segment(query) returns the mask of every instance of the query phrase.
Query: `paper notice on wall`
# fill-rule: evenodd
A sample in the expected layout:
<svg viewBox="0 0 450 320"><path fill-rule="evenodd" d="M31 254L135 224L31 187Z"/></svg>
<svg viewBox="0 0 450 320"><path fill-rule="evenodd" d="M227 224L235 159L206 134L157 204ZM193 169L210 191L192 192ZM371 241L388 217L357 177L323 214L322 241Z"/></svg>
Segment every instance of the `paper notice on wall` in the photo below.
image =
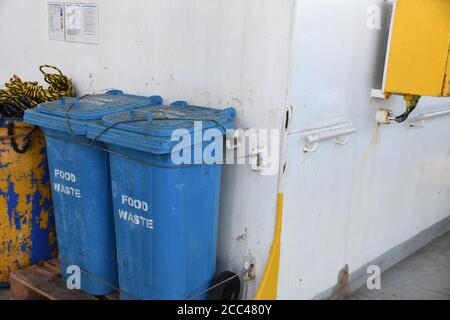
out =
<svg viewBox="0 0 450 320"><path fill-rule="evenodd" d="M65 3L65 40L72 42L89 43L98 44L99 40L99 29L98 8L98 4L85 3L81 4L71 3Z"/></svg>
<svg viewBox="0 0 450 320"><path fill-rule="evenodd" d="M54 3L50 2L48 5L48 21L49 39L54 40L65 41L65 33L64 10L64 5L61 3Z"/></svg>

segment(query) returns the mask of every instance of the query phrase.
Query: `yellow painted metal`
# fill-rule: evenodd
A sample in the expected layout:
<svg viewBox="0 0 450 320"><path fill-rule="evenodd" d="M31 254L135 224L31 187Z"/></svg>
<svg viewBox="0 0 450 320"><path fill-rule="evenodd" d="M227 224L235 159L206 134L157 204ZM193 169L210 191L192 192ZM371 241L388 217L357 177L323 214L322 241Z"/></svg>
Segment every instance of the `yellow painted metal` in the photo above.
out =
<svg viewBox="0 0 450 320"><path fill-rule="evenodd" d="M450 0L396 0L395 13L391 33L386 72L384 91L389 94L404 94L423 96L446 96L445 87L448 87L448 77L446 81L447 62L449 54L450 42Z"/></svg>
<svg viewBox="0 0 450 320"><path fill-rule="evenodd" d="M10 271L27 266L38 261L56 256L56 238L53 219L53 210L46 158L45 139L40 129L33 130L29 149L23 154L16 152L11 145L10 133L4 124L0 128L0 284L8 282ZM14 122L14 135L18 145L22 146L24 135L30 132L31 126L20 122Z"/></svg>
<svg viewBox="0 0 450 320"><path fill-rule="evenodd" d="M450 96L450 44L449 47L447 62L446 74L444 82L444 90L443 95L446 96ZM449 38L449 44L450 42L450 36Z"/></svg>
<svg viewBox="0 0 450 320"><path fill-rule="evenodd" d="M275 227L273 240L270 252L268 261L266 265L264 273L255 296L255 300L275 300L277 297L278 277L279 271L280 251L281 241L282 214L283 208L283 193L279 193L277 199L277 205Z"/></svg>

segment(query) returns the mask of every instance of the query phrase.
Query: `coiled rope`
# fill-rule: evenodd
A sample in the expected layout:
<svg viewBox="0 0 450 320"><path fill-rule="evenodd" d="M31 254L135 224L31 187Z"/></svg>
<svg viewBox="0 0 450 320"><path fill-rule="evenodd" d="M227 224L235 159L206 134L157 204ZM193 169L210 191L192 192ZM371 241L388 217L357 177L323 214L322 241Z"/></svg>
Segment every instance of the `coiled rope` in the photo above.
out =
<svg viewBox="0 0 450 320"><path fill-rule="evenodd" d="M42 65L38 68L44 76L45 82L50 86L46 89L35 81L32 82L24 81L17 75L13 75L9 82L5 84L6 89L0 89L0 116L11 117L23 117L24 111L27 109L36 107L39 104L48 101L60 99L62 97L75 97L75 89L70 79L62 73L60 69L50 65ZM52 73L46 72L46 69L52 69L58 73Z"/></svg>
<svg viewBox="0 0 450 320"><path fill-rule="evenodd" d="M13 118L22 118L26 109L34 108L41 103L53 100L57 100L63 97L75 97L75 90L70 79L62 73L60 69L50 65L42 65L38 68L44 76L45 82L50 86L46 89L35 81L32 82L24 81L17 75L13 75L9 82L5 84L6 89L0 89L0 118L4 117ZM21 134L15 134L14 131L15 122L10 120L7 124L8 131L6 136L0 137L0 140L10 140L11 147L18 153L24 154L29 149L31 141L31 136L35 130L34 125L28 132ZM21 148L15 139L19 137L23 137L23 145ZM50 73L45 69L52 69L58 73Z"/></svg>

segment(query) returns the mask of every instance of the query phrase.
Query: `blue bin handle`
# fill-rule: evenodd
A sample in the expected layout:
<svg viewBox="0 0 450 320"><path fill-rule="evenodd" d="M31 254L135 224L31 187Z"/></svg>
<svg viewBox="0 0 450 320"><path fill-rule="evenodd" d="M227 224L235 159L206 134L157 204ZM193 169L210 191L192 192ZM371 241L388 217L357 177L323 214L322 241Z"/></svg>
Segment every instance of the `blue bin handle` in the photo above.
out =
<svg viewBox="0 0 450 320"><path fill-rule="evenodd" d="M153 96L150 96L148 99L151 101L152 105L162 105L163 103L163 98L161 96L157 95Z"/></svg>
<svg viewBox="0 0 450 320"><path fill-rule="evenodd" d="M178 100L180 101L175 101L171 103L171 106L186 106L187 104L187 102L182 100Z"/></svg>
<svg viewBox="0 0 450 320"><path fill-rule="evenodd" d="M123 91L114 89L113 90L109 90L105 93L108 95L114 95L119 96L124 95Z"/></svg>
<svg viewBox="0 0 450 320"><path fill-rule="evenodd" d="M231 107L227 107L229 108L224 109L224 111L228 116L230 118L235 118L236 116L236 112L235 108Z"/></svg>

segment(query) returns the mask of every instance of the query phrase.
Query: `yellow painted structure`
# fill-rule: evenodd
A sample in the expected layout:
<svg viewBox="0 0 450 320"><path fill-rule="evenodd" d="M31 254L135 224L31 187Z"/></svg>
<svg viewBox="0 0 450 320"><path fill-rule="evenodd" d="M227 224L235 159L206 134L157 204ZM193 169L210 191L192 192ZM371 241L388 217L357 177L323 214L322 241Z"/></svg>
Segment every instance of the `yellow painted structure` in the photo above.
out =
<svg viewBox="0 0 450 320"><path fill-rule="evenodd" d="M450 96L450 47L449 49L449 53L447 61L446 78L445 76L444 87L444 96ZM450 43L450 40L449 41Z"/></svg>
<svg viewBox="0 0 450 320"><path fill-rule="evenodd" d="M279 193L277 199L276 221L275 224L274 236L272 244L268 261L262 278L255 296L255 300L275 300L277 296L278 279L280 256L281 236L282 217L283 205L283 193Z"/></svg>
<svg viewBox="0 0 450 320"><path fill-rule="evenodd" d="M30 130L34 127L14 120L14 128L10 127L11 120L2 119L0 123L0 284L5 284L8 280L10 271L56 256L56 239L53 214L53 209L46 156L45 139L40 129ZM23 154L16 152L12 146L11 142L16 142L19 149L23 146L25 136L31 132L30 146ZM16 138L11 141L11 136Z"/></svg>
<svg viewBox="0 0 450 320"><path fill-rule="evenodd" d="M450 66L449 56L450 44L450 0L396 0L392 25L385 78L384 89L385 94L395 94L425 96L449 96Z"/></svg>

